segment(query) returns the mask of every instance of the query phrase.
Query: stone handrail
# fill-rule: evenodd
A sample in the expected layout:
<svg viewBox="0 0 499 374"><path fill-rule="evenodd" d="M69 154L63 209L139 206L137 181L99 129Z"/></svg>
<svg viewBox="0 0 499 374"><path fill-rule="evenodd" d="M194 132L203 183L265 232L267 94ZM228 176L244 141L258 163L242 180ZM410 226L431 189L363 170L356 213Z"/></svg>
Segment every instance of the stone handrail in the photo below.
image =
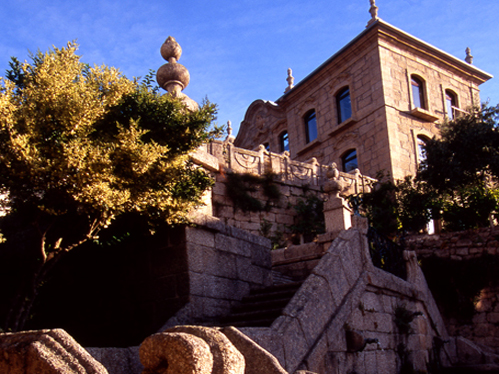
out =
<svg viewBox="0 0 499 374"><path fill-rule="evenodd" d="M302 162L290 159L289 152L284 152L280 154L267 151L262 144L257 151L249 150L234 146L230 141L214 141L206 146L206 151L217 158L220 164L230 171L240 173L249 173L258 175L262 175L266 173L274 173L285 183L301 185L307 184L311 186L322 186L327 180L326 173L331 166L323 165L319 164L317 159L313 158L307 162ZM375 179L362 175L358 169L351 173L339 172L339 178L343 182L344 188L341 195L349 195L369 191Z"/></svg>

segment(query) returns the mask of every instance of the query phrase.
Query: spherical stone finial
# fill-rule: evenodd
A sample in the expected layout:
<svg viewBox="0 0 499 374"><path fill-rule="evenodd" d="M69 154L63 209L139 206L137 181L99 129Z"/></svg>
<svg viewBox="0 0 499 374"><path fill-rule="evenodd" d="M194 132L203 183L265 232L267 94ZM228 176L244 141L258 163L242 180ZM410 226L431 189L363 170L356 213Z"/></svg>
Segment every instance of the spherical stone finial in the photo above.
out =
<svg viewBox="0 0 499 374"><path fill-rule="evenodd" d="M466 56L465 61L470 64L473 64L473 56L471 54L471 49L468 47L467 46L465 53L466 51Z"/></svg>
<svg viewBox="0 0 499 374"><path fill-rule="evenodd" d="M171 63L174 62L178 61L180 58L182 53L182 49L175 39L171 36L169 36L166 40L161 47L160 52L163 58L169 62ZM175 59L172 61L170 60Z"/></svg>
<svg viewBox="0 0 499 374"><path fill-rule="evenodd" d="M160 67L157 72L156 77L158 84L164 89L175 96L179 96L179 93L186 88L190 80L190 75L187 69L176 61L181 57L182 50L180 46L173 37L169 36L161 47L161 56L169 62Z"/></svg>
<svg viewBox="0 0 499 374"><path fill-rule="evenodd" d="M180 46L173 37L169 36L161 47L161 56L169 62L159 68L156 74L156 79L160 87L164 89L173 96L181 98L188 110L194 111L199 108L198 104L181 92L186 88L190 81L190 75L187 69L183 65L178 63L177 60L181 57L182 51Z"/></svg>
<svg viewBox="0 0 499 374"><path fill-rule="evenodd" d="M180 92L186 88L190 81L190 75L187 69L183 65L176 63L169 63L165 64L158 69L156 76L159 86L175 96L177 96Z"/></svg>

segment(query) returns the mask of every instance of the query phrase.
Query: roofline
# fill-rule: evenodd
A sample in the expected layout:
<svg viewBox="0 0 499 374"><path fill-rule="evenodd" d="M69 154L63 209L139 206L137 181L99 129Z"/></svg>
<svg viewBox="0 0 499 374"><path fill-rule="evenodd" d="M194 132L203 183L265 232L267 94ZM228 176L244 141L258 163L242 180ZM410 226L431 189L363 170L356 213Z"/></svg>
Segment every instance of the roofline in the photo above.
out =
<svg viewBox="0 0 499 374"><path fill-rule="evenodd" d="M304 84L331 62L345 52L374 28L378 26L381 27L385 27L405 37L429 50L433 55L440 56L441 59L448 60L444 62L459 66L460 70L465 70L466 73L475 76L484 82L494 77L492 75L432 45L378 18L376 21L368 25L365 30L364 30L343 47L296 84L293 88L285 93L275 101L278 102L294 91L298 87Z"/></svg>

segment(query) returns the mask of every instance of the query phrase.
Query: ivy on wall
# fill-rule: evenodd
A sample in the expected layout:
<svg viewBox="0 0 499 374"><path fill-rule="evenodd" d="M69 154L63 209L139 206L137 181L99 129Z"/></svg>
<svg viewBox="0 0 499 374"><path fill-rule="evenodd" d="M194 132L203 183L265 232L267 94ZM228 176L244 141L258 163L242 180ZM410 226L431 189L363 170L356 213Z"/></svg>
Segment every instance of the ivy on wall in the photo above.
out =
<svg viewBox="0 0 499 374"><path fill-rule="evenodd" d="M226 190L227 196L233 201L234 210L240 210L243 212L255 212L268 211L274 202L278 201L281 195L277 185L274 182L275 174L271 173L267 173L261 176L247 173L242 174L238 173L228 173L226 179ZM260 191L267 200L265 203L251 194Z"/></svg>
<svg viewBox="0 0 499 374"><path fill-rule="evenodd" d="M325 222L323 208L323 200L315 195L309 194L304 196L304 199L299 199L296 205L292 206L296 212L295 223L290 228L293 234L300 236L301 234L305 242L311 242L316 236L325 232Z"/></svg>

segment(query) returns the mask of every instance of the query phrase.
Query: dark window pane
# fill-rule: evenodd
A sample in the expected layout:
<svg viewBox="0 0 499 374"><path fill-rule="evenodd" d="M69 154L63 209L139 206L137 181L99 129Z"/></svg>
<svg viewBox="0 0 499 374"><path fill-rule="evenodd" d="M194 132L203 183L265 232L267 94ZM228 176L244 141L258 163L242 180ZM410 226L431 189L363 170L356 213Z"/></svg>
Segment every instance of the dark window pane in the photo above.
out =
<svg viewBox="0 0 499 374"><path fill-rule="evenodd" d="M349 89L348 87L341 91L340 91L337 97L338 119L339 123L341 123L350 118L352 114L351 105L351 101L350 96Z"/></svg>
<svg viewBox="0 0 499 374"><path fill-rule="evenodd" d="M306 142L308 143L316 139L317 137L317 130L316 115L315 111L311 111L305 116L306 134L306 138L307 136Z"/></svg>
<svg viewBox="0 0 499 374"><path fill-rule="evenodd" d="M343 168L344 172L349 172L358 168L358 164L356 150L352 150L348 152L343 156L342 160Z"/></svg>
<svg viewBox="0 0 499 374"><path fill-rule="evenodd" d="M281 152L288 151L289 153L289 141L288 134L289 133L285 132L280 135L280 144Z"/></svg>

